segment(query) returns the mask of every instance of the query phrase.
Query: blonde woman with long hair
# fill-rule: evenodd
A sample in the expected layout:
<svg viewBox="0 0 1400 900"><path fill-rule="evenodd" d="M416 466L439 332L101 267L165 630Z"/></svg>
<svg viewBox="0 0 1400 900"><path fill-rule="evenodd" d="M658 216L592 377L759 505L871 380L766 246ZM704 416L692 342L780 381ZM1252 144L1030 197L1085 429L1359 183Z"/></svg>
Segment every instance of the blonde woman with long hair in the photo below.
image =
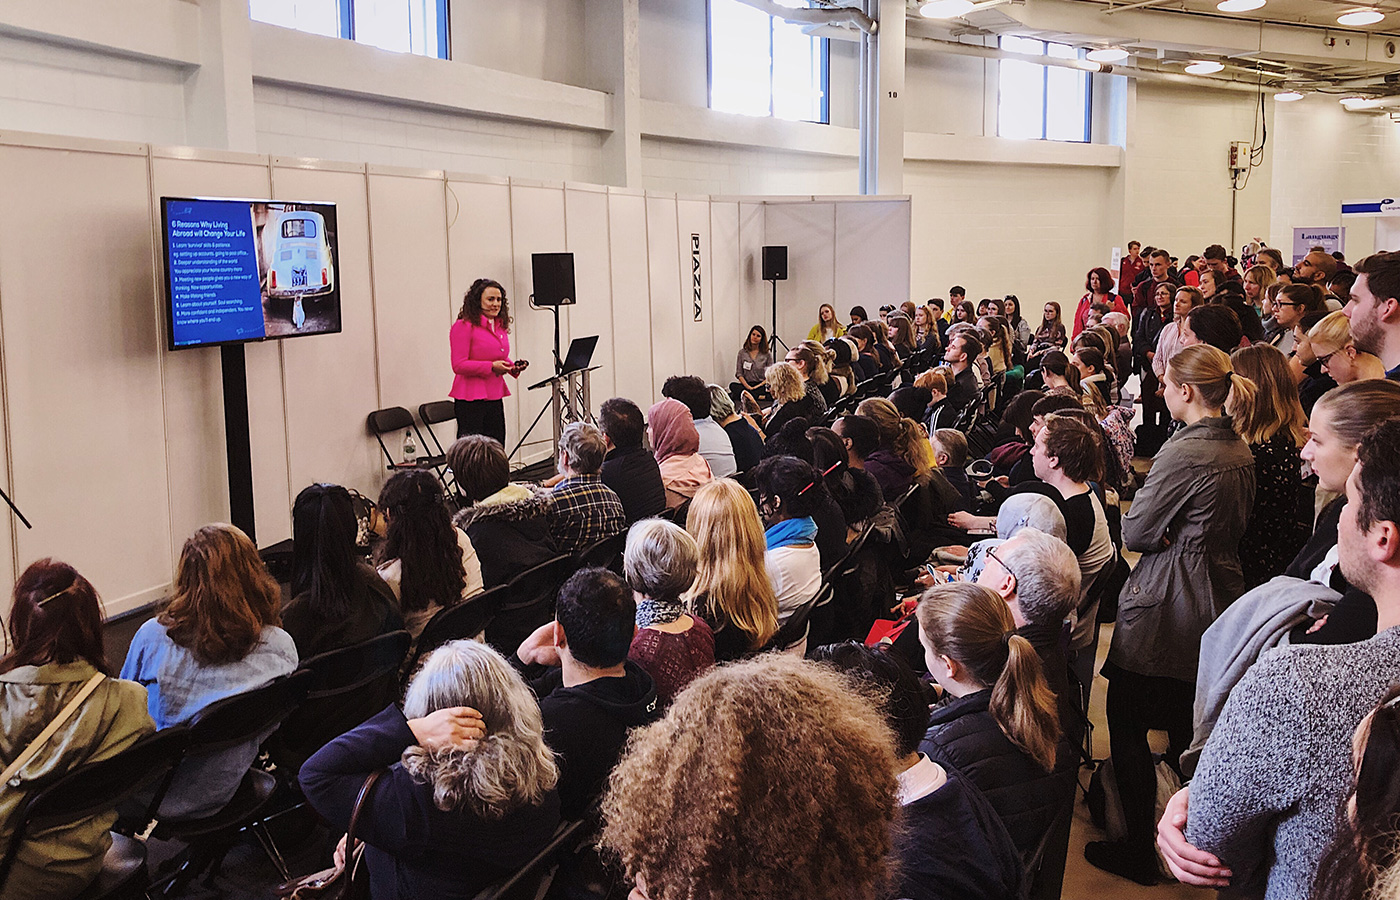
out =
<svg viewBox="0 0 1400 900"><path fill-rule="evenodd" d="M841 397L842 387L832 379L832 366L836 356L835 352L815 340L806 340L800 345L812 353L812 367L807 379L817 387L828 407L838 401Z"/></svg>
<svg viewBox="0 0 1400 900"><path fill-rule="evenodd" d="M1256 383L1259 391L1252 402L1245 402L1241 396L1233 396L1224 409L1231 416L1234 429L1249 446L1254 459L1256 491L1249 521L1238 547L1246 591L1280 575L1300 550L1308 537L1296 515L1297 499L1301 486L1300 449L1307 440L1307 420L1301 405L1298 388L1283 354L1271 345L1259 344L1233 352L1230 360L1235 372Z"/></svg>
<svg viewBox="0 0 1400 900"><path fill-rule="evenodd" d="M1364 380L1385 378L1385 367L1378 356L1358 349L1355 345L1350 326L1350 320L1343 311L1339 310L1329 314L1311 328L1307 335L1310 348L1315 357L1322 365L1322 370L1334 379L1339 385Z"/></svg>
<svg viewBox="0 0 1400 900"><path fill-rule="evenodd" d="M1162 395L1173 418L1184 425L1164 443L1122 523L1123 545L1142 555L1120 594L1117 620L1104 673L1109 679L1107 710L1113 761L1123 803L1127 835L1122 842L1092 842L1085 850L1086 859L1095 866L1142 883L1155 883L1158 863L1154 845L1156 781L1147 737L1148 729L1165 727L1169 736L1168 760L1174 765L1192 740L1195 685L1202 635L1215 618L1245 591L1238 550L1255 497L1254 457L1224 410L1254 404L1258 389L1255 382L1234 371L1229 356L1210 345L1198 344L1181 349L1166 364Z"/></svg>
<svg viewBox="0 0 1400 900"><path fill-rule="evenodd" d="M752 497L738 482L725 478L708 484L694 496L685 527L697 543L699 556L695 582L684 598L689 610L710 625L714 635L716 661L723 662L747 656L762 648L778 629L778 603L766 569L764 529Z"/></svg>
<svg viewBox="0 0 1400 900"><path fill-rule="evenodd" d="M560 818L556 756L545 743L542 716L533 693L509 662L487 644L458 639L441 646L430 655L409 686L402 711L395 704L325 746L302 767L299 780L311 805L331 824L346 828L357 793L372 772L384 770L358 823L356 836L364 840L372 896L378 900L420 897L471 898L485 886L519 868L547 844ZM344 841L335 856L344 859Z"/></svg>

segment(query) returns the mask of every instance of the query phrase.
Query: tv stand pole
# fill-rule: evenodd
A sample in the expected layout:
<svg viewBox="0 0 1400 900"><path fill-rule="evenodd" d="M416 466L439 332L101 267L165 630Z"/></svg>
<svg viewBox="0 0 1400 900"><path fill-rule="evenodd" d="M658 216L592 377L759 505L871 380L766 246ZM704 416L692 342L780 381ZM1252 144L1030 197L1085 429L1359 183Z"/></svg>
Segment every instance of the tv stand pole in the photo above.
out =
<svg viewBox="0 0 1400 900"><path fill-rule="evenodd" d="M254 506L245 345L239 343L220 346L230 510L230 522L247 534L256 546Z"/></svg>

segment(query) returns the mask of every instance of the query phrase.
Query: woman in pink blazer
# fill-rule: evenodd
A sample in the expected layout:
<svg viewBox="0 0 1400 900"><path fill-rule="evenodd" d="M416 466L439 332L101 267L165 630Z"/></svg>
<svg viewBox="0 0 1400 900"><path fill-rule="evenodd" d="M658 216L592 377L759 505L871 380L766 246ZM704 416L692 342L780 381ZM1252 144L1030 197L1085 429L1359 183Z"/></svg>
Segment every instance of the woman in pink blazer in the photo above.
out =
<svg viewBox="0 0 1400 900"><path fill-rule="evenodd" d="M498 282L488 279L477 279L468 290L457 320L451 327L450 339L452 366L455 375L450 395L455 401L459 438L468 434L481 434L494 438L504 446L505 432L503 400L510 392L504 381L505 373L517 378L529 362L511 360L508 330L510 319L504 290Z"/></svg>

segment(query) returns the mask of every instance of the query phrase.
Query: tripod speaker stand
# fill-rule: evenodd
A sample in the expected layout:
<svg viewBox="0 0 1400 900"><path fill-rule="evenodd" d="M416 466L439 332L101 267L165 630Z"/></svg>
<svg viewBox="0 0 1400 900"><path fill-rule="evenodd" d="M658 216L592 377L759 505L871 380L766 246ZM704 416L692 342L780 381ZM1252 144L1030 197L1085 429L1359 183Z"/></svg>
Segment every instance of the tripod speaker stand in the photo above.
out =
<svg viewBox="0 0 1400 900"><path fill-rule="evenodd" d="M770 353L776 360L778 345L783 346L785 353L789 349L778 335L776 315L777 301L777 281L787 279L787 245L763 246L761 253L763 279L772 282L772 329L770 333Z"/></svg>

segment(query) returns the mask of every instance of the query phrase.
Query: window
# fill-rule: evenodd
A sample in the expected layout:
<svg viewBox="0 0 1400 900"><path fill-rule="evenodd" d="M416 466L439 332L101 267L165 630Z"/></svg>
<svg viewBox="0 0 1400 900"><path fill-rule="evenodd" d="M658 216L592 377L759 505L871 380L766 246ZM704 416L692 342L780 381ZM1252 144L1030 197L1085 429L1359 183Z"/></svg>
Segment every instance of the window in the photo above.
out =
<svg viewBox="0 0 1400 900"><path fill-rule="evenodd" d="M250 16L255 20L316 34L353 40L388 50L447 59L447 0L250 0Z"/></svg>
<svg viewBox="0 0 1400 900"><path fill-rule="evenodd" d="M1013 59L1002 59L999 67L998 135L1010 138L1085 142L1089 141L1090 101L1090 79L1089 72ZM1014 36L1003 36L999 43L1003 50L1030 55L1067 59L1080 59L1080 52L1073 46Z"/></svg>
<svg viewBox="0 0 1400 900"><path fill-rule="evenodd" d="M828 41L803 33L802 26L780 20L737 0L710 0L710 108L725 112L819 122L828 122Z"/></svg>

